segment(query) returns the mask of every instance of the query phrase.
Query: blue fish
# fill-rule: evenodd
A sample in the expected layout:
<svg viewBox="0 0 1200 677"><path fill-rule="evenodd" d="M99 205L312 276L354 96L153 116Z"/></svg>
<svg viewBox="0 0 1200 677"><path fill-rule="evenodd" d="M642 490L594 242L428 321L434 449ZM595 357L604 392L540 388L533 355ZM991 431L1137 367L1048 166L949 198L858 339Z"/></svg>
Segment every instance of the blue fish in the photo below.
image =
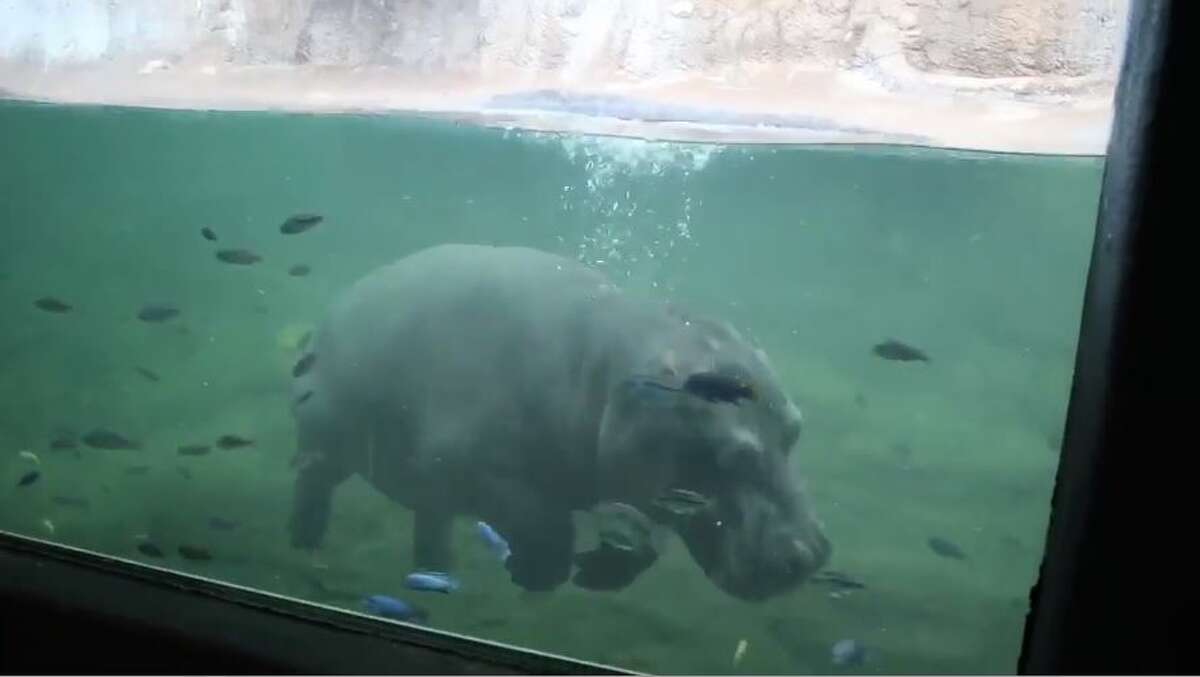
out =
<svg viewBox="0 0 1200 677"><path fill-rule="evenodd" d="M405 579L405 586L412 590L448 593L455 591L459 588L459 582L447 573L432 571L420 571L409 574Z"/></svg>
<svg viewBox="0 0 1200 677"><path fill-rule="evenodd" d="M510 557L511 553L510 547L508 543L495 529L485 522L479 520L476 524L476 531L489 549L501 562L505 562Z"/></svg>
<svg viewBox="0 0 1200 677"><path fill-rule="evenodd" d="M396 620L410 622L423 622L427 620L428 614L426 610L389 596L383 595L373 595L365 599L364 605L367 612L376 615Z"/></svg>

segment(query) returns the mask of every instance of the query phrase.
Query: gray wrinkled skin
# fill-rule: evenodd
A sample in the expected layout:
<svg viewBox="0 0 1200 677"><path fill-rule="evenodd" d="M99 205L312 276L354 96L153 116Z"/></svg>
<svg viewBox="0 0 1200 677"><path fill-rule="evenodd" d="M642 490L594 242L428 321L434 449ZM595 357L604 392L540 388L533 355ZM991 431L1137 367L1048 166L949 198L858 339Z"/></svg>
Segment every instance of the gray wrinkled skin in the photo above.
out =
<svg viewBox="0 0 1200 677"><path fill-rule="evenodd" d="M653 552L632 554L603 548L576 556L571 510L587 510L602 501L624 501L676 530L708 577L731 596L758 601L794 587L827 562L830 546L787 467L787 457L800 432L800 413L782 392L764 356L726 324L684 316L663 304L623 295L598 273L576 262L525 248L448 245L422 251L367 275L337 300L309 347L318 356L309 372L296 379L293 394L314 393L295 407L300 452L290 535L296 547L317 548L326 529L334 487L356 473L395 501L415 511L414 556L416 567L450 569L449 526L457 514L489 521L509 542L513 553L506 564L515 583L529 590L549 590L572 578L582 588L617 589L628 585L657 558ZM636 386L631 377L648 377L677 389L691 373L715 370L738 375L755 386L757 399L734 404L709 402L684 392ZM669 487L689 488L715 498L711 508L688 519L653 507L652 498Z"/></svg>

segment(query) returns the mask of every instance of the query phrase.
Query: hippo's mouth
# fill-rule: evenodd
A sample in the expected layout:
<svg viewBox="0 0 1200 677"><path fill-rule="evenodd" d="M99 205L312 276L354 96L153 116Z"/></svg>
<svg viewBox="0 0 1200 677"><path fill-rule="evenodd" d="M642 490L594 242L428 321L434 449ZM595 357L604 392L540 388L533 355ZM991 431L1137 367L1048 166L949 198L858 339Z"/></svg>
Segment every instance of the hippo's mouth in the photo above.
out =
<svg viewBox="0 0 1200 677"><path fill-rule="evenodd" d="M785 515L779 506L760 495L747 492L723 497L713 509L697 515L676 527L694 559L717 586L732 596L749 601L762 601L795 587L821 568L829 559L831 547L819 523L804 514Z"/></svg>

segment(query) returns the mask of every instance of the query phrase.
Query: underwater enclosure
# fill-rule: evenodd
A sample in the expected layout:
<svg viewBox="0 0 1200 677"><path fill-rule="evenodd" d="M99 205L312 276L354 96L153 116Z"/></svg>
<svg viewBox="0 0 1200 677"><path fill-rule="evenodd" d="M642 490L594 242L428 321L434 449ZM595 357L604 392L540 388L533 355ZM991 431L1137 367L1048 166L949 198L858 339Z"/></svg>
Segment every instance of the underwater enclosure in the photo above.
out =
<svg viewBox="0 0 1200 677"><path fill-rule="evenodd" d="M1005 155L893 146L785 146L690 144L492 129L406 116L192 112L0 102L0 129L9 161L0 166L0 339L5 407L0 415L0 529L361 612L364 598L386 594L421 606L427 626L643 671L662 673L1012 673L1049 514L1103 164L1102 158ZM448 594L407 589L403 578L412 571L412 514L355 476L338 488L325 542L312 553L292 547L288 535L297 446L290 385L307 336L349 285L379 266L444 243L527 246L579 261L633 294L670 300L696 313L727 321L767 354L785 393L803 412L804 425L787 468L803 486L833 548L821 575L763 601L741 601L717 589L675 536L663 539L657 563L622 591L596 592L565 584L550 592L522 591L464 515L453 527L457 589ZM598 540L592 516L579 511L579 551Z"/></svg>

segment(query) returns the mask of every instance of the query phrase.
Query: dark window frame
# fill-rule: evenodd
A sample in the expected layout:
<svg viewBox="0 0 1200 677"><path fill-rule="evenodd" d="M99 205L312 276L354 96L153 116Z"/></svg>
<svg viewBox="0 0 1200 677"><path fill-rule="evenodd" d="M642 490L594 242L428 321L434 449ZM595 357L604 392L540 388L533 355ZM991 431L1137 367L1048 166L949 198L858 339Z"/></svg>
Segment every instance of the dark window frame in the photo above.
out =
<svg viewBox="0 0 1200 677"><path fill-rule="evenodd" d="M1196 636L1183 630L1181 620L1195 615L1194 592L1169 586L1160 596L1146 595L1133 571L1141 561L1125 543L1130 538L1166 538L1191 525L1182 499L1185 479L1132 489L1138 504L1129 504L1131 485L1164 480L1162 466L1149 470L1140 462L1138 433L1148 424L1163 424L1162 398L1169 392L1160 371L1171 359L1164 343L1174 290L1167 260L1183 246L1164 244L1182 204L1173 173L1181 160L1182 66L1182 2L1167 0L1133 0L1086 293L1071 400L1041 575L1035 590L1018 671L1022 673L1180 672L1182 664L1177 648ZM424 628L377 621L324 607L0 531L0 668L11 671L92 671L239 672L238 665L254 672L393 674L630 674L619 669ZM132 642L107 654L83 634L89 626L97 637L144 636L154 641L131 651ZM1152 576L1168 582L1193 580L1196 570L1162 564ZM44 634L65 621L75 633L66 645ZM180 647L191 647L193 663L178 664ZM1188 432L1185 418L1177 423L1177 432Z"/></svg>

